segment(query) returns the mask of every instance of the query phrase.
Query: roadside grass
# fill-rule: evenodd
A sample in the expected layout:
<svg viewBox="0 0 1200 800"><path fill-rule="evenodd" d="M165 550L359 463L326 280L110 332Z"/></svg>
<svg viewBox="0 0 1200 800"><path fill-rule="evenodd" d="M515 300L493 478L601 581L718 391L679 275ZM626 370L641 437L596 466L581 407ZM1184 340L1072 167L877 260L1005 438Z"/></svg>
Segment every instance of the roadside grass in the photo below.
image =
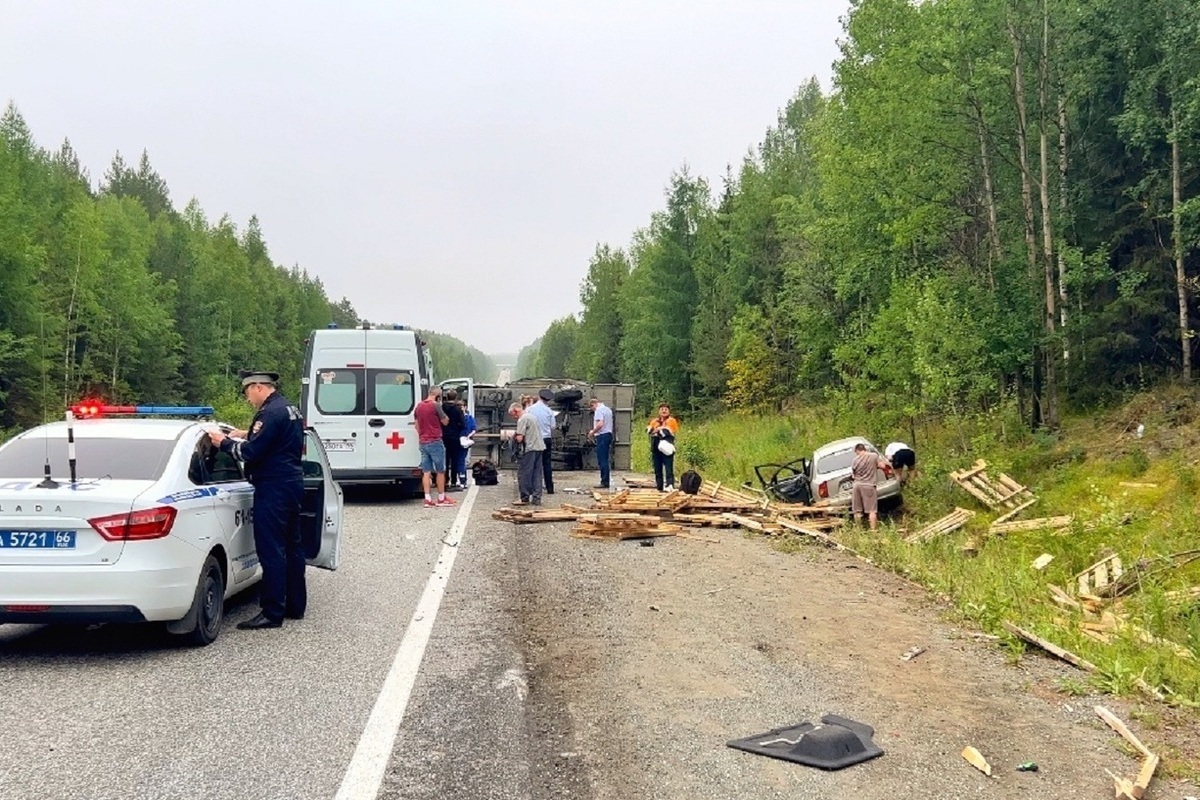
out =
<svg viewBox="0 0 1200 800"><path fill-rule="evenodd" d="M1173 704L1200 707L1200 601L1170 603L1166 592L1200 586L1200 559L1179 565L1165 557L1200 549L1200 511L1197 506L1200 454L1200 416L1187 390L1166 387L1105 411L1069 417L1058 437L1028 431L1011 405L986 413L923 422L903 432L882 430L877 416L836 405L807 406L784 414L729 414L690 426L685 418L677 443L676 474L693 467L706 478L730 485L756 484L754 465L786 462L810 454L816 446L847 435L864 434L880 447L897 438L911 443L918 452L920 475L906 487L903 508L884 517L876 534L851 523L837 534L840 541L881 565L915 581L947 599L957 614L998 635L1012 658L1019 658L1028 645L1002 630L1007 619L1098 665L1097 673L1081 675L1062 690L1075 694L1086 686L1116 694L1137 693L1139 684L1166 688ZM1126 571L1140 567L1140 586L1120 602L1128 626L1103 643L1081 633L1079 615L1050 602L1049 583L1073 592L1075 576L1111 552L1119 554ZM1065 531L1035 530L990 537L986 530L998 513L989 511L949 479L949 472L967 467L977 458L986 459L992 476L1002 471L1032 489L1039 501L1016 519L1072 514L1075 520ZM951 512L957 505L977 513L963 529L922 544L906 544L902 535ZM649 447L634 439L634 468L649 470ZM787 553L807 545L787 536L776 543ZM1054 557L1046 569L1037 572L1030 564L1045 552ZM1142 438L1135 434L1139 422L1146 427Z"/></svg>

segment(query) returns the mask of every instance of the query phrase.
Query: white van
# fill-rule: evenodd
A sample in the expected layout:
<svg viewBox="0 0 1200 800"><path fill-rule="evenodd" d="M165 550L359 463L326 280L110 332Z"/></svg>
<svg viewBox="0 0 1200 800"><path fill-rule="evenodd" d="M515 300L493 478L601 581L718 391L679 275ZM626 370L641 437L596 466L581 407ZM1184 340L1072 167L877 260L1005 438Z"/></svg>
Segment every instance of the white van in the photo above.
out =
<svg viewBox="0 0 1200 800"><path fill-rule="evenodd" d="M402 326L376 328L367 325L353 329L330 328L313 331L308 340L301 384L301 409L306 422L320 437L327 453L334 479L343 484L396 482L414 490L420 489L420 452L413 413L415 406L428 393L432 367L427 349L417 332ZM446 386L472 383L467 379L446 380Z"/></svg>

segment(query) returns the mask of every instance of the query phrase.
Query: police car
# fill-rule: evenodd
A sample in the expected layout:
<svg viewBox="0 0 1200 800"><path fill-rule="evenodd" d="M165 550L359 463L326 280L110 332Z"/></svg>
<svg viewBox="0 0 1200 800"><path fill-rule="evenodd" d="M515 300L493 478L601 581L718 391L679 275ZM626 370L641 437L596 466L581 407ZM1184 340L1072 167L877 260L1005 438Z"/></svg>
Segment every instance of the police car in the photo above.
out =
<svg viewBox="0 0 1200 800"><path fill-rule="evenodd" d="M211 407L84 406L74 409L85 418L37 426L0 446L0 623L165 622L167 629L197 645L207 645L219 636L226 598L255 584L262 577L251 526L253 487L246 481L241 463L212 446L207 431L214 423L167 417L212 415ZM309 565L333 570L338 567L343 500L318 437L306 429L304 457L304 495L301 516L303 546Z"/></svg>

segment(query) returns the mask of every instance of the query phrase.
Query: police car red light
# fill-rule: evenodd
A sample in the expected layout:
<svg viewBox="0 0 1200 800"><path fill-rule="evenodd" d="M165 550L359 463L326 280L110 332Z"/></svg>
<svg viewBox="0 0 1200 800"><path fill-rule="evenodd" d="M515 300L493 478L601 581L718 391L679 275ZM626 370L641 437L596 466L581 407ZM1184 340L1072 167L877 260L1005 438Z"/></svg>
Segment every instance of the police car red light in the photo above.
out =
<svg viewBox="0 0 1200 800"><path fill-rule="evenodd" d="M157 539L167 536L173 526L178 511L169 505L151 509L90 519L89 524L107 541L127 541Z"/></svg>

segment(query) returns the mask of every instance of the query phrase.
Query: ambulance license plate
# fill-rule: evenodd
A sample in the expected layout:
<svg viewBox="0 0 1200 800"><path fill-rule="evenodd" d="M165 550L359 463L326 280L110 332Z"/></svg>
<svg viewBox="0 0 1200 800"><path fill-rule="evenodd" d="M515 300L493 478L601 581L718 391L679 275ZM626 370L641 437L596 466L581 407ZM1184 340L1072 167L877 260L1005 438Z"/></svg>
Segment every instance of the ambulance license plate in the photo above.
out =
<svg viewBox="0 0 1200 800"><path fill-rule="evenodd" d="M74 549L76 541L76 532L72 530L0 530L0 548L27 549Z"/></svg>
<svg viewBox="0 0 1200 800"><path fill-rule="evenodd" d="M345 439L347 440L323 440L323 446L327 452L352 452L356 449L354 440Z"/></svg>

